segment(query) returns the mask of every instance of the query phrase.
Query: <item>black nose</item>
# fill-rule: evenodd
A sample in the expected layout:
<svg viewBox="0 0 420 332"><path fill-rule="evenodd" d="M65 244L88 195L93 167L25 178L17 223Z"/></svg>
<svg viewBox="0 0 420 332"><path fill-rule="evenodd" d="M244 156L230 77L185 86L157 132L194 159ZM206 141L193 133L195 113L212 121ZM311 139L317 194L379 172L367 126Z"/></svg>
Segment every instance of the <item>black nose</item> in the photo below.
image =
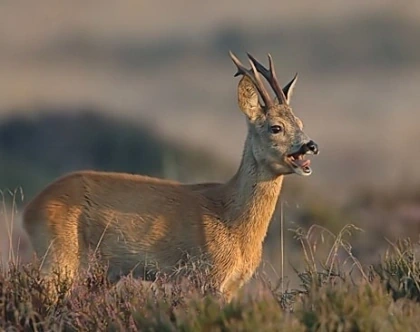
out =
<svg viewBox="0 0 420 332"><path fill-rule="evenodd" d="M310 140L306 145L307 148L315 154L318 154L319 152L318 146L314 141Z"/></svg>

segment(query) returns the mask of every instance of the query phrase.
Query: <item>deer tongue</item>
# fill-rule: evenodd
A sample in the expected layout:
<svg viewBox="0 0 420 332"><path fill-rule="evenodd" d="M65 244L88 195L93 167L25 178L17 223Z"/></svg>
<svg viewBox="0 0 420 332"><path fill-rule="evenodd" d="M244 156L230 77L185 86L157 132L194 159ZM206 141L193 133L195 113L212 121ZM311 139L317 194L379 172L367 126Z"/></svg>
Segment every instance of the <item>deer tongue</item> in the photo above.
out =
<svg viewBox="0 0 420 332"><path fill-rule="evenodd" d="M308 159L297 159L293 161L295 162L294 163L300 167L302 168L307 167L310 165L310 160Z"/></svg>

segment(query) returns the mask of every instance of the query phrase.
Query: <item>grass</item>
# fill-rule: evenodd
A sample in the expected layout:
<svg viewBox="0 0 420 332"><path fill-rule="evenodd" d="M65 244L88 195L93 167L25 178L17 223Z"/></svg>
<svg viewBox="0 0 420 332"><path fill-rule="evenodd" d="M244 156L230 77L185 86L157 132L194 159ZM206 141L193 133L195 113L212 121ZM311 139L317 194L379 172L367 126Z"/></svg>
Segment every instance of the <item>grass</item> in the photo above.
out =
<svg viewBox="0 0 420 332"><path fill-rule="evenodd" d="M303 263L294 269L300 284L293 288L285 283L284 264L287 259L287 253L284 247L284 230L282 221L281 270L278 282L274 282L263 271L256 274L251 291L242 291L231 303L224 303L218 294L206 285L206 274L194 264L170 276L158 273L155 281L147 282L128 276L113 284L106 279L106 267L93 259L88 270L73 283L61 276L51 281L44 280L40 275L38 262L21 263L18 255L9 251L8 262L0 266L0 330L13 331L340 331L405 331L416 330L420 324L420 264L417 259L418 244L406 239L392 243L377 264L364 267L355 256L351 243L354 233L362 230L349 223L336 233L318 225L291 230L300 246L300 256ZM12 207L5 220L11 220L7 228L8 239L12 242L14 221L16 217L15 206L12 200ZM57 296L53 300L49 297L51 286ZM10 193L10 197L18 197L17 193ZM8 249L13 250L14 246L10 245Z"/></svg>
<svg viewBox="0 0 420 332"><path fill-rule="evenodd" d="M362 267L352 253L348 241L352 231L358 230L353 226L347 225L336 235L314 225L306 231L299 229L295 233L302 245L302 256L306 263L306 268L297 272L301 285L295 289L289 289L281 282L276 286L259 275L259 287L251 294L242 293L230 303L223 303L217 294L205 288L205 278L201 275L189 275L172 282L162 274L156 281L147 283L130 277L125 277L115 284L109 283L105 276L105 269L99 262L93 262L88 272L73 284L59 279L53 282L59 298L54 301L48 300L47 294L50 284L40 277L38 266L34 263L24 264L10 263L0 268L0 330L65 331L255 331L399 331L416 329L420 323L420 265L415 256L416 245L405 239L391 245L378 265ZM328 243L328 237L333 243L321 258L317 258L322 243ZM345 258L340 252L348 253Z"/></svg>

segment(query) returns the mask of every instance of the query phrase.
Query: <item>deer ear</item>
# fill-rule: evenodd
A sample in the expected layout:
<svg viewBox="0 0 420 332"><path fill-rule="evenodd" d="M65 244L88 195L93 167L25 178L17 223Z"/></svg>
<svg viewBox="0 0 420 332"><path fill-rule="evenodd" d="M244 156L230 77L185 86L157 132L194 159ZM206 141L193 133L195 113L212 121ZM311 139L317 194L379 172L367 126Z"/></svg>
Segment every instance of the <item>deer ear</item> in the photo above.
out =
<svg viewBox="0 0 420 332"><path fill-rule="evenodd" d="M282 89L284 94L286 98L287 103L290 104L291 97L292 97L295 85L298 78L298 73L296 73L293 79Z"/></svg>
<svg viewBox="0 0 420 332"><path fill-rule="evenodd" d="M262 107L260 103L259 98L258 92L253 83L248 77L244 76L240 81L238 85L238 104L240 108L248 117L251 120L255 119L262 111Z"/></svg>

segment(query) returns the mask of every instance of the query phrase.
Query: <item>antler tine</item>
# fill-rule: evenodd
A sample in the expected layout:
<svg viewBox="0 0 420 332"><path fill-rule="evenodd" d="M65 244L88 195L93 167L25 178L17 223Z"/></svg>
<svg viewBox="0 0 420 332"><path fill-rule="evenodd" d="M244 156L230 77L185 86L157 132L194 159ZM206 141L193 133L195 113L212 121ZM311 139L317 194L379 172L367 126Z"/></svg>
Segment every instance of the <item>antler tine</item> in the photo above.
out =
<svg viewBox="0 0 420 332"><path fill-rule="evenodd" d="M274 102L272 98L266 88L261 78L260 74L252 61L249 61L257 83L256 85L264 101L266 106L269 107L273 106Z"/></svg>
<svg viewBox="0 0 420 332"><path fill-rule="evenodd" d="M269 69L268 69L256 60L255 56L254 58L250 53L247 53L249 58L255 66L257 70L261 73L270 84L276 95L278 97L282 104L287 104L287 99L285 95L281 86L280 85L276 76L274 65L271 54L268 54L269 64Z"/></svg>
<svg viewBox="0 0 420 332"><path fill-rule="evenodd" d="M237 68L237 72L234 76L242 75L246 76L251 79L251 80L257 89L261 96L263 100L266 107L270 107L274 105L274 102L263 83L259 72L252 61L250 61L252 71L247 69L234 54L230 50L230 56L232 60L235 64Z"/></svg>

